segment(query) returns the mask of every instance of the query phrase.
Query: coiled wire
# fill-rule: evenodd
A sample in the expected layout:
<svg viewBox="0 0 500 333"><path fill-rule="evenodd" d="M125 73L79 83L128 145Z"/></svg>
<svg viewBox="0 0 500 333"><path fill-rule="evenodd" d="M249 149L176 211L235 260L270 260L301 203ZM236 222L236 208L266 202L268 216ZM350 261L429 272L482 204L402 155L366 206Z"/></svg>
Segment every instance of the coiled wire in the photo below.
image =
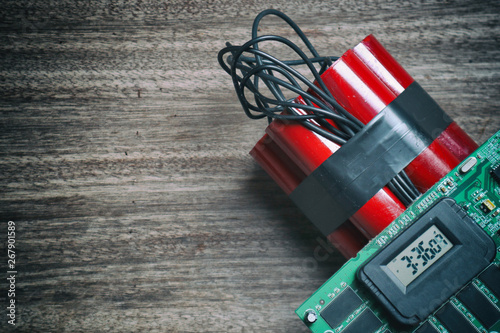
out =
<svg viewBox="0 0 500 333"><path fill-rule="evenodd" d="M262 12L255 18L252 28L252 39L240 46L234 46L229 43L218 53L218 61L222 68L231 76L236 93L246 115L252 119L259 119L267 117L269 122L275 119L283 119L301 122L303 126L340 145L344 144L365 125L352 115L339 104L321 79L321 74L339 57L321 57L305 35L295 22L283 13L273 9L269 9ZM301 48L288 39L281 36L269 35L258 36L259 25L262 19L269 15L274 15L280 18L290 26L300 38L312 56L307 56ZM386 185L407 207L421 195L403 170ZM283 45L298 56L297 60L281 60L261 50L259 44L272 42ZM312 75L314 81L310 80L293 67L305 65ZM292 92L295 98L286 98L285 91ZM304 104L298 101L297 96L300 96ZM262 85L264 85L267 94L263 93ZM320 70L316 69L315 64L319 64ZM336 123L334 127L331 122Z"/></svg>

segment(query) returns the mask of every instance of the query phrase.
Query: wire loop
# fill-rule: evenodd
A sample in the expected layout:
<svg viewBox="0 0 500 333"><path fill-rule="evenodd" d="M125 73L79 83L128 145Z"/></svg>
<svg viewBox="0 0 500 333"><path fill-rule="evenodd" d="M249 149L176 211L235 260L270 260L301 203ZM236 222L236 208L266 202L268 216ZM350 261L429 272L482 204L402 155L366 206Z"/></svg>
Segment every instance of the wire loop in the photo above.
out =
<svg viewBox="0 0 500 333"><path fill-rule="evenodd" d="M252 28L252 39L240 46L234 46L229 43L218 53L218 63L232 78L236 93L246 115L252 119L268 118L269 123L274 119L298 121L304 126L314 132L340 145L344 144L358 132L365 125L340 105L321 79L321 75L338 57L324 57L320 56L307 37L294 21L283 13L273 9L262 11L255 19ZM259 24L266 15L275 15L287 23L300 38L313 57L308 57L301 48L291 41L281 36L269 35L258 36ZM403 170L387 185L406 206L410 205L420 194ZM276 43L286 47L297 56L297 60L281 60L261 50L260 43ZM314 81L312 81L295 69L296 66L306 66ZM294 96L300 96L300 101L296 98L287 98L285 92ZM266 89L266 94L261 90L262 83ZM316 69L315 64L320 64L320 70Z"/></svg>

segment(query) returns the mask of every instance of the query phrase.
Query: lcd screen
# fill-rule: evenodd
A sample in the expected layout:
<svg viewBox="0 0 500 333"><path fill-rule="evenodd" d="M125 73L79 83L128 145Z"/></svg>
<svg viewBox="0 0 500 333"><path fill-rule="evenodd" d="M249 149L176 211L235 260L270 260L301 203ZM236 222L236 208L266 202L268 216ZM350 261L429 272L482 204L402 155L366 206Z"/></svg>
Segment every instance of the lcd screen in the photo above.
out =
<svg viewBox="0 0 500 333"><path fill-rule="evenodd" d="M454 246L451 242L434 224L418 237L392 260L387 264L387 268L393 273L402 284L406 287L411 283L426 270L430 267L440 258Z"/></svg>

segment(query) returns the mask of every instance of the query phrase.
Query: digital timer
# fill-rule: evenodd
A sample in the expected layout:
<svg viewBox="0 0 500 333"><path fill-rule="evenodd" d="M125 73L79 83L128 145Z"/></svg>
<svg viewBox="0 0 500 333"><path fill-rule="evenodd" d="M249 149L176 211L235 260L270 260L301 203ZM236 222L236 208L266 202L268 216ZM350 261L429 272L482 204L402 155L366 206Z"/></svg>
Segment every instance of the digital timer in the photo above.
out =
<svg viewBox="0 0 500 333"><path fill-rule="evenodd" d="M413 242L390 262L387 267L406 287L431 266L440 258L454 246L449 239L434 225L433 225Z"/></svg>
<svg viewBox="0 0 500 333"><path fill-rule="evenodd" d="M424 320L451 296L493 261L496 249L495 244L452 198L443 198L426 211L404 232L373 256L372 259L358 269L358 279L393 317L396 322L405 325L413 325Z"/></svg>

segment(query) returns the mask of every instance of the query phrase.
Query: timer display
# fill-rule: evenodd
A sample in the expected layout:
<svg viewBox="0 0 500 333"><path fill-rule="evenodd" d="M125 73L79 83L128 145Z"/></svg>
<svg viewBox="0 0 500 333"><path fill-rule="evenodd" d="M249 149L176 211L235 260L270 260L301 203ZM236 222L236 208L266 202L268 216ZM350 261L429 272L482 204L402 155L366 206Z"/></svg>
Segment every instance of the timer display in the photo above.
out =
<svg viewBox="0 0 500 333"><path fill-rule="evenodd" d="M445 197L438 201L419 216L407 229L382 248L363 265L358 268L357 279L387 311L395 321L403 325L415 325L424 320L433 312L492 262L496 254L496 244L453 198Z"/></svg>
<svg viewBox="0 0 500 333"><path fill-rule="evenodd" d="M453 248L452 242L434 225L433 225L422 234L390 262L388 263L387 267L400 281L406 287L431 266L448 251Z"/></svg>

